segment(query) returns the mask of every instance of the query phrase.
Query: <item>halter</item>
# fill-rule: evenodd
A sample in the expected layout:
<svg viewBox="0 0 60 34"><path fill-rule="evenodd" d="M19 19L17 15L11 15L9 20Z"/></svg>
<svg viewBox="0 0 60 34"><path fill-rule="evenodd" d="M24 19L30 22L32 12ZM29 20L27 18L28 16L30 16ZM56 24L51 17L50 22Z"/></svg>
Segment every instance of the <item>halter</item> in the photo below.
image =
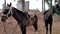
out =
<svg viewBox="0 0 60 34"><path fill-rule="evenodd" d="M7 14L7 15L6 14L1 14L2 16L7 16L7 18L9 13L11 12L11 17L13 15L12 11L12 7L10 7L10 9L8 13Z"/></svg>

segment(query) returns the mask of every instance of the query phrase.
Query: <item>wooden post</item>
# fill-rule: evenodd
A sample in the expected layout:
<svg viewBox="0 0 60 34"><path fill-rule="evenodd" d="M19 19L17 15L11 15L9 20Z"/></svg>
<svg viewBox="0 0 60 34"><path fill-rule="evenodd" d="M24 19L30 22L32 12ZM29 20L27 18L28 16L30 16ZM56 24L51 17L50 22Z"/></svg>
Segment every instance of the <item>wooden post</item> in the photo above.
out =
<svg viewBox="0 0 60 34"><path fill-rule="evenodd" d="M22 11L25 12L25 0L21 0L22 2Z"/></svg>
<svg viewBox="0 0 60 34"><path fill-rule="evenodd" d="M1 10L4 10L6 6L6 0L4 0L3 9Z"/></svg>
<svg viewBox="0 0 60 34"><path fill-rule="evenodd" d="M45 10L45 0L44 0L43 4L44 2L44 12Z"/></svg>
<svg viewBox="0 0 60 34"><path fill-rule="evenodd" d="M45 11L45 0L42 0L42 11Z"/></svg>
<svg viewBox="0 0 60 34"><path fill-rule="evenodd" d="M42 12L43 10L43 0L42 1Z"/></svg>
<svg viewBox="0 0 60 34"><path fill-rule="evenodd" d="M5 8L6 6L6 0L5 1Z"/></svg>
<svg viewBox="0 0 60 34"><path fill-rule="evenodd" d="M52 6L52 0L51 1L51 8Z"/></svg>

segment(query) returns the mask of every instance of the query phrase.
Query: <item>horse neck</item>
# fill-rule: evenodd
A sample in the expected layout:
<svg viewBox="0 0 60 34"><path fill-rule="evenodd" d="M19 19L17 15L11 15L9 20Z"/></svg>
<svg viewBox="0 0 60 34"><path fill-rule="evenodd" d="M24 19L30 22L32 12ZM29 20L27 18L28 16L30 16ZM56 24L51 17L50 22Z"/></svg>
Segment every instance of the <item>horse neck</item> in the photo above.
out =
<svg viewBox="0 0 60 34"><path fill-rule="evenodd" d="M51 8L48 10L47 11L45 14L46 17L52 17L53 13L52 9L53 11L53 8Z"/></svg>
<svg viewBox="0 0 60 34"><path fill-rule="evenodd" d="M51 10L49 10L51 15L54 15L54 6L49 9Z"/></svg>
<svg viewBox="0 0 60 34"><path fill-rule="evenodd" d="M18 10L13 9L13 17L18 21L19 21L23 18L21 17L24 17L24 13Z"/></svg>
<svg viewBox="0 0 60 34"><path fill-rule="evenodd" d="M57 13L55 12L57 11L55 5L53 8L53 14Z"/></svg>

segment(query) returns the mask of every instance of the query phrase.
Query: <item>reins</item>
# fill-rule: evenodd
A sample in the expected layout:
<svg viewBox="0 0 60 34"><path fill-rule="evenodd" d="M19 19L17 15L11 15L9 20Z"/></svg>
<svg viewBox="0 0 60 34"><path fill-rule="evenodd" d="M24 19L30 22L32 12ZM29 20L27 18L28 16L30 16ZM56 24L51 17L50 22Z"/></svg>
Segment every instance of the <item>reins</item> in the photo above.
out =
<svg viewBox="0 0 60 34"><path fill-rule="evenodd" d="M8 13L7 14L8 15L5 14L0 14L3 16L7 16L7 18L9 13L10 14L11 11L11 17L13 15L12 11L12 7L10 7L10 9Z"/></svg>

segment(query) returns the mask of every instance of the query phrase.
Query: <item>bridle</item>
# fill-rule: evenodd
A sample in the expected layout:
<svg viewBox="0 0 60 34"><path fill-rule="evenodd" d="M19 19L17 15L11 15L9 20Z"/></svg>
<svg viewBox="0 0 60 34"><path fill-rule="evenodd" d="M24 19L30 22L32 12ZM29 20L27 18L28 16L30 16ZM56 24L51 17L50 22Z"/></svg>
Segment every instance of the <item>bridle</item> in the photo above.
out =
<svg viewBox="0 0 60 34"><path fill-rule="evenodd" d="M10 7L10 9L7 14L0 14L3 16L7 16L7 18L10 13L11 11L11 17L13 15L12 11L12 7Z"/></svg>

